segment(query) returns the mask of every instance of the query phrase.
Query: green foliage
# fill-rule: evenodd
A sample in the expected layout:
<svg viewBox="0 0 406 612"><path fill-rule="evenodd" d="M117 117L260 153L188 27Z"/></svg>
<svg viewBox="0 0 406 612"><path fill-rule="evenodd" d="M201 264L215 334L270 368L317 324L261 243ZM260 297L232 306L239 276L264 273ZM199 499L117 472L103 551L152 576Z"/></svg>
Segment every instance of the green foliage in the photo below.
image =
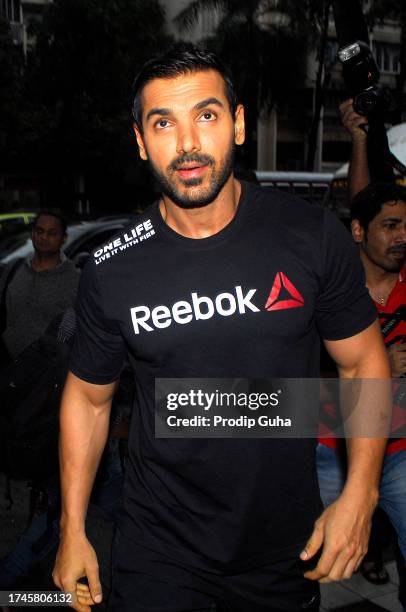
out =
<svg viewBox="0 0 406 612"><path fill-rule="evenodd" d="M292 104L299 91L305 88L307 51L317 46L322 32L326 0L304 0L300 2L293 0L193 0L177 15L176 22L180 30L189 29L195 26L200 16L207 11L215 12L218 17L218 24L213 38L208 41L231 68L235 76L241 99L245 105L248 128L249 165L255 165L255 140L256 120L259 114L267 115L276 105L280 110Z"/></svg>
<svg viewBox="0 0 406 612"><path fill-rule="evenodd" d="M36 109L43 108L46 114L51 113L48 136L53 150L55 146L74 164L81 167L90 160L109 161L109 165L117 164L121 155L128 153L130 130L131 84L134 76L145 60L167 42L164 33L164 15L158 2L154 0L56 0L49 8L37 33L37 45L28 62L29 69L28 94Z"/></svg>
<svg viewBox="0 0 406 612"><path fill-rule="evenodd" d="M253 107L253 112L269 112L274 104L283 104L292 91L303 85L305 74L305 61L304 48L309 34L303 26L299 32L297 16L303 14L297 7L298 3L282 0L276 13L274 0L194 0L178 14L175 20L180 30L191 28L196 24L200 15L207 11L214 11L220 18L213 38L207 41L223 58L231 68L236 77L242 99L246 105ZM280 16L291 4L294 9L295 20L289 14L287 19Z"/></svg>
<svg viewBox="0 0 406 612"><path fill-rule="evenodd" d="M19 124L23 139L18 143L19 167L44 175L47 189L65 199L65 206L72 206L73 180L79 173L85 176L87 188L93 184L100 197L109 191L114 192L113 183L119 188L128 178L139 176L139 161L131 120L131 87L134 76L145 61L169 43L165 30L165 15L158 0L55 0L45 11L42 22L31 27L37 43L28 55L25 70L14 90L24 94L19 106Z"/></svg>

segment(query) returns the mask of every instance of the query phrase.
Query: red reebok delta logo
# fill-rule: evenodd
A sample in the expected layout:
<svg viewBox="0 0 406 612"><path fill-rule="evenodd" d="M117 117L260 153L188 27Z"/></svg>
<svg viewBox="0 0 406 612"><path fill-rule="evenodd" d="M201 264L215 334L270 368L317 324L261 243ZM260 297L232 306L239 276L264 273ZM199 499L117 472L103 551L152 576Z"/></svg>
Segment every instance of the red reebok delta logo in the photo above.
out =
<svg viewBox="0 0 406 612"><path fill-rule="evenodd" d="M304 300L301 294L283 272L277 272L274 283L265 306L266 311L280 310L300 307L304 305ZM290 295L292 299L286 299L278 301L277 302L283 287Z"/></svg>

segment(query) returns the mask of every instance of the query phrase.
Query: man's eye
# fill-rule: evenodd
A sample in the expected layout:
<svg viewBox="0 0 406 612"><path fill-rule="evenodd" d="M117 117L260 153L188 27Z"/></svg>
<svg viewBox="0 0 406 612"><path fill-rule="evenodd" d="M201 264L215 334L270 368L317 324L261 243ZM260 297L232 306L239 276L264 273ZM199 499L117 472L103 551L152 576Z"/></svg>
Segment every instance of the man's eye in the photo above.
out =
<svg viewBox="0 0 406 612"><path fill-rule="evenodd" d="M205 111L201 116L201 120L202 119L205 121L211 121L215 119L215 116L213 112L209 111Z"/></svg>
<svg viewBox="0 0 406 612"><path fill-rule="evenodd" d="M165 119L159 119L155 125L158 129L160 129L164 128L168 126L168 121Z"/></svg>

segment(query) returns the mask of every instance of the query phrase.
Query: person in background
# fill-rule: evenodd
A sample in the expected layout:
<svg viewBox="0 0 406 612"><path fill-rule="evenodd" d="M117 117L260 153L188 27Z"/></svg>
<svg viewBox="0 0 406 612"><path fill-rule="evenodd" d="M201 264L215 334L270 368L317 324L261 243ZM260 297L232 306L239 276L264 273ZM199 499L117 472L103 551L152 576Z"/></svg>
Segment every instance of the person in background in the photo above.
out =
<svg viewBox="0 0 406 612"><path fill-rule="evenodd" d="M5 305L5 326L2 339L9 356L13 360L27 347L40 337L55 319L62 316L69 306L73 306L77 291L80 273L72 261L66 258L61 249L67 237L65 220L60 214L52 211L41 211L34 220L32 228L32 240L34 251L15 271L11 280L7 281L13 263L5 270L0 280L0 294Z"/></svg>
<svg viewBox="0 0 406 612"><path fill-rule="evenodd" d="M352 137L352 152L349 171L349 193L351 201L351 228L354 241L358 244L366 278L366 285L377 309L382 331L390 362L392 376L396 378L406 376L406 268L405 264L406 244L406 189L395 184L371 184L367 156L367 134L364 127L368 122L367 118L354 112L351 100L347 100L340 107L343 124ZM397 533L399 545L403 558L398 564L401 586L399 597L406 611L405 576L406 542L406 438L395 438L396 432L390 438L386 451L380 488L379 506L387 513ZM345 459L335 439L322 439L317 451L318 476L323 502L327 507L339 496L345 479ZM363 574L372 582L383 583L388 575L382 563L382 553L379 543L379 516L375 527L369 551L363 562ZM401 426L404 421L402 410L397 403L401 398L395 394L393 427Z"/></svg>

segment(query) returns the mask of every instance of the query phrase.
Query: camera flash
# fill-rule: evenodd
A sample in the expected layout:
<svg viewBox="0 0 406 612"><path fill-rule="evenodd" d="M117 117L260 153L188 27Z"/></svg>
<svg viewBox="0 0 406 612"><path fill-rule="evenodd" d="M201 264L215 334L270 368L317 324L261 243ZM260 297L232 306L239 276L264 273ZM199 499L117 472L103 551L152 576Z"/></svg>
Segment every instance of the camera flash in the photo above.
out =
<svg viewBox="0 0 406 612"><path fill-rule="evenodd" d="M338 55L341 62L344 62L359 54L361 50L359 44L357 43L353 43L342 48L338 50Z"/></svg>

